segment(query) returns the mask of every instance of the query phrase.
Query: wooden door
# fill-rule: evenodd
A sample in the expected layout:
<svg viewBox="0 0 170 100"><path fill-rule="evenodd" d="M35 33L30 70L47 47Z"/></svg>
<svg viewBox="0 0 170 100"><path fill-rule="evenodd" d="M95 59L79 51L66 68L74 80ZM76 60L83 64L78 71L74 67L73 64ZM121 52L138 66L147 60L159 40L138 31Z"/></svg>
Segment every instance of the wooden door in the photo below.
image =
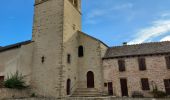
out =
<svg viewBox="0 0 170 100"><path fill-rule="evenodd" d="M112 82L109 82L108 85L108 91L109 95L113 95L113 89Z"/></svg>
<svg viewBox="0 0 170 100"><path fill-rule="evenodd" d="M70 91L71 88L71 80L69 78L67 81L67 95L71 95L70 94L71 89Z"/></svg>
<svg viewBox="0 0 170 100"><path fill-rule="evenodd" d="M127 83L127 79L120 79L120 83L121 87L122 96L128 96L128 90Z"/></svg>
<svg viewBox="0 0 170 100"><path fill-rule="evenodd" d="M87 74L87 88L94 88L94 76L93 72L89 71Z"/></svg>
<svg viewBox="0 0 170 100"><path fill-rule="evenodd" d="M3 86L4 76L0 76L0 88L4 87Z"/></svg>
<svg viewBox="0 0 170 100"><path fill-rule="evenodd" d="M170 95L170 79L165 79L164 81L166 93L169 95Z"/></svg>

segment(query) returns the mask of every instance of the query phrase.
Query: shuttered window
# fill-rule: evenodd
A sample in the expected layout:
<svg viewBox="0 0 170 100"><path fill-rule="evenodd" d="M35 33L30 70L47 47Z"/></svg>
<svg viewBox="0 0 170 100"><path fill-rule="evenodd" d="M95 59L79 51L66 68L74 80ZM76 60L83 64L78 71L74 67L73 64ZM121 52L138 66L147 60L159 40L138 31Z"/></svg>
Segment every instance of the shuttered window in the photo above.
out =
<svg viewBox="0 0 170 100"><path fill-rule="evenodd" d="M143 71L146 70L146 63L145 58L138 58L139 70Z"/></svg>
<svg viewBox="0 0 170 100"><path fill-rule="evenodd" d="M148 78L142 78L141 80L142 90L150 90L149 82Z"/></svg>
<svg viewBox="0 0 170 100"><path fill-rule="evenodd" d="M166 65L169 70L170 68L170 56L166 56L168 57L165 57L166 61Z"/></svg>
<svg viewBox="0 0 170 100"><path fill-rule="evenodd" d="M125 67L125 60L121 59L119 60L118 61L119 71L122 72L126 70Z"/></svg>

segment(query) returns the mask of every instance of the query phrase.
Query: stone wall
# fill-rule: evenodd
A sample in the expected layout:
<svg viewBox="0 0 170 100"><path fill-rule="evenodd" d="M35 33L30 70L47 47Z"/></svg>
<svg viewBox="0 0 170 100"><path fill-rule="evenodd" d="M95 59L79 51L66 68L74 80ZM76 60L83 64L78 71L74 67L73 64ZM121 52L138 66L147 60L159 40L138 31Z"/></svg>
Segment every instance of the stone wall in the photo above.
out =
<svg viewBox="0 0 170 100"><path fill-rule="evenodd" d="M152 90L152 83L156 84L158 86L158 90L165 91L164 80L165 79L170 79L170 69L169 71L166 67L165 57L161 55L156 55L158 56L146 56L146 64L147 70L143 71L139 71L138 61L138 57L124 58L126 63L125 62L126 70L125 72L119 72L118 61L118 59L108 59L103 61L104 73L104 78L105 82L112 82L113 84L113 91L116 96L121 96L120 78L126 78L127 80L128 90L129 96L131 96L133 91L139 91L145 94L145 96L151 96L147 94ZM143 91L141 85L141 78L148 78L149 80L150 87L150 91ZM107 88L105 88L105 91L107 91Z"/></svg>
<svg viewBox="0 0 170 100"><path fill-rule="evenodd" d="M29 90L20 90L12 89L0 88L0 99L3 100L1 99L14 98L21 98L30 97Z"/></svg>
<svg viewBox="0 0 170 100"><path fill-rule="evenodd" d="M15 73L17 71L22 74L25 78L26 83L29 85L30 83L31 65L32 67L32 51L33 53L32 49L33 43L29 43L31 44L23 45L21 47L15 48L2 52L0 52L0 76L5 76L5 78L10 75Z"/></svg>
<svg viewBox="0 0 170 100"><path fill-rule="evenodd" d="M18 99L9 99L12 100L169 100L169 98L165 98L161 99L160 97L160 99L152 98L122 98L108 97L70 97L66 98L59 99L51 98L32 98Z"/></svg>
<svg viewBox="0 0 170 100"><path fill-rule="evenodd" d="M35 6L34 15L33 35L34 47L33 59L32 75L32 79L31 84L34 92L39 95L51 97L57 97L61 96L62 83L62 60L63 32L63 19L64 1L62 0L44 0L44 2L37 3Z"/></svg>
<svg viewBox="0 0 170 100"><path fill-rule="evenodd" d="M70 89L71 87L71 93L73 93L73 92L77 87L78 74L77 70L78 58L78 48L77 31L80 30L81 30L81 15L80 11L77 10L69 0L64 0L64 20L63 41L63 54L62 61L63 65L62 82L62 94L63 96L67 96L66 92L67 88L66 86L68 78L69 79L71 80L71 84ZM70 55L70 63L67 62L67 56Z"/></svg>
<svg viewBox="0 0 170 100"><path fill-rule="evenodd" d="M78 64L79 83L78 86L80 88L87 88L87 74L90 70L91 71L94 73L94 81L95 85L94 83L96 89L101 92L103 89L103 82L102 65L102 50L105 50L106 47L102 46L100 42L100 41L97 40L83 33L79 33L79 45L82 45L84 48L84 56L80 58L79 57Z"/></svg>

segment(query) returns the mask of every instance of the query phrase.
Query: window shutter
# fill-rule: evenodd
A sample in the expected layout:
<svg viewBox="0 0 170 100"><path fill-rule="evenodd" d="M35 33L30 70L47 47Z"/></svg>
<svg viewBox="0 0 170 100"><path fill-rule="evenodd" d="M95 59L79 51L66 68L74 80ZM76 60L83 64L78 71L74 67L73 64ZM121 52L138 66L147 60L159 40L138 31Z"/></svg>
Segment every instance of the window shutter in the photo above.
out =
<svg viewBox="0 0 170 100"><path fill-rule="evenodd" d="M165 56L167 68L170 69L170 56L167 56L166 58Z"/></svg>
<svg viewBox="0 0 170 100"><path fill-rule="evenodd" d="M144 71L142 70L146 70L146 63L145 58L138 58L139 70Z"/></svg>
<svg viewBox="0 0 170 100"><path fill-rule="evenodd" d="M121 72L125 71L125 61L123 60L118 60L119 70Z"/></svg>

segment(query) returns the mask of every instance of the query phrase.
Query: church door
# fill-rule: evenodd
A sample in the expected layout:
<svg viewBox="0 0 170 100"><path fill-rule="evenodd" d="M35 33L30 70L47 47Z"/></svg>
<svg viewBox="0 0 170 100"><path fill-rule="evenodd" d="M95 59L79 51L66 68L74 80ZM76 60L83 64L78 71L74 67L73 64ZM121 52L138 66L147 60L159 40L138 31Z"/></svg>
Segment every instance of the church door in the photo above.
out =
<svg viewBox="0 0 170 100"><path fill-rule="evenodd" d="M94 88L94 76L93 72L89 71L87 74L87 88Z"/></svg>
<svg viewBox="0 0 170 100"><path fill-rule="evenodd" d="M71 89L70 91L71 88L71 80L69 78L67 81L67 95L71 95L70 94Z"/></svg>

